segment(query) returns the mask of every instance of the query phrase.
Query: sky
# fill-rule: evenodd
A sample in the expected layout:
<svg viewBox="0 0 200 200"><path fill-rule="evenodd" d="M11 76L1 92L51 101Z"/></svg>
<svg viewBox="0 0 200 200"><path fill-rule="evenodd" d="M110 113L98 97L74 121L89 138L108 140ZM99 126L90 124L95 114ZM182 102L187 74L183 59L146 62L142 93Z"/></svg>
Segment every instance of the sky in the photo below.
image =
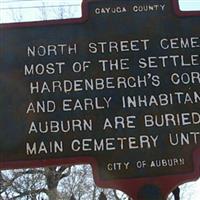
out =
<svg viewBox="0 0 200 200"><path fill-rule="evenodd" d="M200 0L179 0L180 4L180 9L184 11L185 10L200 10Z"/></svg>
<svg viewBox="0 0 200 200"><path fill-rule="evenodd" d="M69 13L67 16L67 14L63 16L64 18L73 17L80 17L81 15L81 8L80 6L82 1L80 0L42 0L44 1L38 0L0 0L0 23L4 23L18 21L29 20L27 21L36 20L41 20L41 18L55 19L59 18L58 14L57 13L61 12L59 5L62 5L62 9L69 11L64 13ZM192 182L187 185L183 185L182 188L186 188L188 189L183 189L181 190L182 194L181 193L182 196L184 192L184 197L180 200L199 200L200 198L200 179L196 182ZM200 0L180 0L180 9L184 11L187 10L200 10ZM43 9L45 8L42 6L46 6L45 11L45 13ZM47 13L51 13L51 15L47 15ZM34 7L35 8L30 8L30 7ZM44 2L46 3L41 3Z"/></svg>
<svg viewBox="0 0 200 200"><path fill-rule="evenodd" d="M0 23L14 22L19 21L39 21L42 19L50 19L48 20L55 19L60 19L60 17L59 13L64 13L64 17L63 15L62 18L76 17L80 17L81 15L81 0L41 0L0 0ZM62 11L66 11L67 12L62 12Z"/></svg>

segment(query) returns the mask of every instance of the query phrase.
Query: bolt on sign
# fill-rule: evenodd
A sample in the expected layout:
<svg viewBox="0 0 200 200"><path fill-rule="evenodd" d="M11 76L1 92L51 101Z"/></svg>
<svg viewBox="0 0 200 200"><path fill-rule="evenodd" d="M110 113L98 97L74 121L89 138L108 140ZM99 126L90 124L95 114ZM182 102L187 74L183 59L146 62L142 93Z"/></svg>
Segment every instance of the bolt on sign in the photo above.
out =
<svg viewBox="0 0 200 200"><path fill-rule="evenodd" d="M198 177L200 173L200 56L200 12L180 12L177 1L143 0L87 0L82 3L83 17L79 19L29 23L5 24L0 26L0 124L0 169L30 167L39 167L52 165L90 163L93 168L96 183L101 186L114 188L122 190L134 198L139 199L141 194L149 188L159 193L163 199L179 184Z"/></svg>

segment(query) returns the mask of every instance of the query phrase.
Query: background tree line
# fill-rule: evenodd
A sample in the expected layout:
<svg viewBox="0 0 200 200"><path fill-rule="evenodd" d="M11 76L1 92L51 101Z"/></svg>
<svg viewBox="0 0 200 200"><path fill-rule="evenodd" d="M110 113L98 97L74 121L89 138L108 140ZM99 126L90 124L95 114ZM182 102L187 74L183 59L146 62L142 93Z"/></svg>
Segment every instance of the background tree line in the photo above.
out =
<svg viewBox="0 0 200 200"><path fill-rule="evenodd" d="M70 200L72 196L77 200L98 200L101 193L103 192L108 200L121 200L130 199L127 195L123 193L116 190L110 189L103 189L96 186L94 182L90 165L77 165L75 166L62 166L30 169L8 170L0 172L0 199L3 200L24 200L22 199L31 200Z"/></svg>

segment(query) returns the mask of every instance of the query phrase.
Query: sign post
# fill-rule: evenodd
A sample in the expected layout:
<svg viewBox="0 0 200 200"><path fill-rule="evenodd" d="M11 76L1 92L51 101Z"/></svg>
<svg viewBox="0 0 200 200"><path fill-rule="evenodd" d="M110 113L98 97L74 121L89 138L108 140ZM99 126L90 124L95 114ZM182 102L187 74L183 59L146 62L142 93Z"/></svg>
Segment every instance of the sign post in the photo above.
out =
<svg viewBox="0 0 200 200"><path fill-rule="evenodd" d="M0 168L42 167L52 165L90 163L93 168L95 181L99 186L116 188L122 190L135 199L147 199L146 194L162 200L179 184L198 177L200 165L200 70L200 39L199 12L180 12L177 1L143 0L138 1L128 0L86 0L82 4L83 17L79 19L0 25L0 129Z"/></svg>

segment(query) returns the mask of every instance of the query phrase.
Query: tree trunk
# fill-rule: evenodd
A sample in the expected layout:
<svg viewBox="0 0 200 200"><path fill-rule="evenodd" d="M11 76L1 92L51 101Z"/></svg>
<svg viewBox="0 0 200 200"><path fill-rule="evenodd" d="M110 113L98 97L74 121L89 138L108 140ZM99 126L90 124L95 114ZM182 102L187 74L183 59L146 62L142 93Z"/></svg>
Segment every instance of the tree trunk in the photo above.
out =
<svg viewBox="0 0 200 200"><path fill-rule="evenodd" d="M55 171L56 169L52 167L53 168L47 168L46 171L46 181L48 188L48 194L47 192L49 199L50 200L55 200L59 199L59 196L57 190L57 186L59 181L56 176Z"/></svg>
<svg viewBox="0 0 200 200"><path fill-rule="evenodd" d="M49 189L48 194L49 200L58 200L59 198L59 196L57 192L57 189Z"/></svg>
<svg viewBox="0 0 200 200"><path fill-rule="evenodd" d="M107 199L106 195L102 192L101 191L99 198L99 200L107 200Z"/></svg>

